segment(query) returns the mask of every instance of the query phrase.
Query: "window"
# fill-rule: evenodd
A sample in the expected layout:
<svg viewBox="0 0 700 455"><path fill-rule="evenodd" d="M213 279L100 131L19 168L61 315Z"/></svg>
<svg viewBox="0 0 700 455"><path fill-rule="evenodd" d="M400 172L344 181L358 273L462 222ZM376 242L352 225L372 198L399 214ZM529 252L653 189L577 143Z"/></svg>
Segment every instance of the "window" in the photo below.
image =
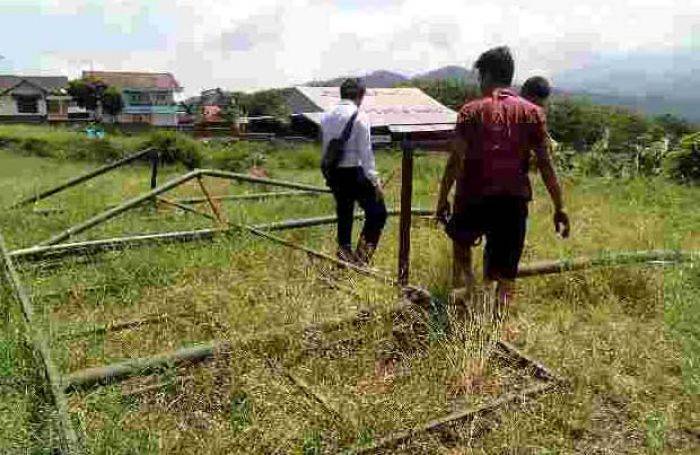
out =
<svg viewBox="0 0 700 455"><path fill-rule="evenodd" d="M34 96L16 96L17 112L21 114L37 114L39 109L38 108L38 97Z"/></svg>

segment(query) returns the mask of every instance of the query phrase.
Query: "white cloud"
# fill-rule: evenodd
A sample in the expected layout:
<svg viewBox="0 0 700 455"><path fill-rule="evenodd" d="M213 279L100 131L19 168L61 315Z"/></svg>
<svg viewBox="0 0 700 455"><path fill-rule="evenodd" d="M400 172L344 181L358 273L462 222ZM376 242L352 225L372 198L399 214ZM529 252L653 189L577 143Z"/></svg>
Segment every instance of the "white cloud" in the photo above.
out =
<svg viewBox="0 0 700 455"><path fill-rule="evenodd" d="M174 72L190 94L210 86L244 89L271 87L346 74L385 69L414 73L447 64L470 65L480 52L494 45L509 44L515 52L518 66L517 77L522 79L536 72L548 75L583 64L594 55L607 52L664 51L698 42L700 0L630 0L619 2L605 0L580 0L574 3L550 0L467 2L463 0L368 0L362 1L292 0L283 1L265 0L232 1L224 0L172 0L167 2L66 0L41 1L44 14L78 14L88 8L101 8L106 26L121 27L124 33L130 33L136 25L133 18L146 14L150 23L157 26L161 17L175 24L167 37L167 45L161 49L97 55L77 55L63 52L48 55L41 61L56 68L75 69L85 66L76 61L91 59L96 67L108 69L160 69Z"/></svg>

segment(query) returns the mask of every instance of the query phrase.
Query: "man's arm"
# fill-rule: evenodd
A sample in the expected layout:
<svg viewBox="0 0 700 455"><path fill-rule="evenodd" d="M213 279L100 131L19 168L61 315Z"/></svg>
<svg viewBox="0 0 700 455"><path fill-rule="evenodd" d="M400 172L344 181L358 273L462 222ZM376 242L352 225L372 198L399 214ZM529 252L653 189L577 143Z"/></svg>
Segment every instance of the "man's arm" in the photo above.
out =
<svg viewBox="0 0 700 455"><path fill-rule="evenodd" d="M555 230L565 238L568 237L570 229L568 217L565 212L561 187L555 171L551 156L545 139L540 145L535 148L537 166L553 203L555 212L554 217Z"/></svg>
<svg viewBox="0 0 700 455"><path fill-rule="evenodd" d="M449 213L450 209L448 199L449 194L460 170L467 147L466 141L458 134L452 142L452 148L440 184L436 212L437 217L444 220Z"/></svg>
<svg viewBox="0 0 700 455"><path fill-rule="evenodd" d="M375 157L372 149L371 136L371 132L369 122L367 118L360 113L354 128L357 128L357 144L361 162L361 165L366 176L376 188L380 187L378 172L376 170Z"/></svg>

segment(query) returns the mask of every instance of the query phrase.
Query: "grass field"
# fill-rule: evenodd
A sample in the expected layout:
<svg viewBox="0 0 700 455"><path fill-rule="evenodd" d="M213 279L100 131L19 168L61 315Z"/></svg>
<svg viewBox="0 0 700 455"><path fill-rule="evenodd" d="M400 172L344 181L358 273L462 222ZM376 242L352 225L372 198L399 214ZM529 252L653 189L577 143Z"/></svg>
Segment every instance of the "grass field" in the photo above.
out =
<svg viewBox="0 0 700 455"><path fill-rule="evenodd" d="M384 435L445 414L459 404L477 404L523 386L530 378L493 360L478 374L471 370L494 334L468 328L471 339L430 337L430 342L409 337L406 345L397 345L391 321L380 320L326 334L300 330L309 323L350 315L365 307L390 308L397 300L396 292L373 280L326 266L303 255L239 231L211 242L153 247L65 261L62 267L23 265L20 276L31 292L42 329L50 336L54 357L63 373L214 340L230 340L231 351L197 367L167 369L163 374L71 395L71 415L84 434L90 453L333 453L350 446L368 444ZM511 312L503 336L571 381L571 387L533 399L441 434L419 437L396 450L405 453L695 453L700 449L700 268L657 265L602 269L520 280L518 306ZM558 240L551 226L551 208L542 186L537 181L524 262L621 251L663 248L700 250L700 189L677 186L660 179L611 180L570 178L565 181L567 205L574 224L571 240ZM45 452L55 441L46 400L41 397L37 370L25 343L16 303L4 292L0 333L0 452ZM60 207L66 211L47 216L28 209L2 214L0 228L11 249L31 246L111 205L148 189L148 168L133 165L40 203L41 208ZM94 166L0 152L0 204L4 205ZM413 230L411 281L444 296L449 280L449 245L438 228L417 220ZM144 205L78 237L88 239L209 227L211 222L196 215ZM331 214L333 207L330 197L320 196L222 204L230 221L253 223ZM321 185L319 173L308 163L308 151L289 151L266 162L272 177ZM414 206L432 208L444 157L426 156L417 158ZM342 418L332 417L268 363L271 358L327 396ZM286 232L282 236L332 254L333 227L319 227ZM373 265L393 275L396 265L398 220L392 219ZM378 159L382 175L397 175L388 186L387 205L398 208L398 155L385 152ZM166 314L164 322L117 332L95 333L95 326ZM265 191L254 186L207 179L211 193L224 194ZM399 351L390 371L383 371L377 362L388 350ZM161 182L185 171L173 165L160 171ZM194 183L174 191L180 195L199 195ZM160 382L164 385L139 394L132 391ZM264 343L270 330L286 334Z"/></svg>

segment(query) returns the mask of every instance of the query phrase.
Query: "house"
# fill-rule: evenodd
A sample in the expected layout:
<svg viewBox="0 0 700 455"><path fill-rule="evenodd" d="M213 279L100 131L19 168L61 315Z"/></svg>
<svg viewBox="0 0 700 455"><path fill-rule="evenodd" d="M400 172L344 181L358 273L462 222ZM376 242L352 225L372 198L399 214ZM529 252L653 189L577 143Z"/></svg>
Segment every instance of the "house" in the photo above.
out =
<svg viewBox="0 0 700 455"><path fill-rule="evenodd" d="M457 113L443 105L417 88L368 88L360 109L369 115L372 132L373 143L385 143L399 140L406 135L418 140L441 139L449 137L454 129ZM298 86L285 91L285 99L292 112L292 129L297 133L309 136L317 135L322 114L333 109L340 100L340 87L320 87Z"/></svg>
<svg viewBox="0 0 700 455"><path fill-rule="evenodd" d="M75 106L70 96L68 96L66 90L68 83L67 77L61 76L28 76L0 75L0 121L9 122L32 122L59 121L68 120L70 108Z"/></svg>
<svg viewBox="0 0 700 455"><path fill-rule="evenodd" d="M120 123L133 123L148 124L158 126L176 126L178 107L174 100L174 94L182 91L182 88L171 73L120 72L100 71L83 71L83 79L101 80L106 85L120 90L125 107L115 120Z"/></svg>

